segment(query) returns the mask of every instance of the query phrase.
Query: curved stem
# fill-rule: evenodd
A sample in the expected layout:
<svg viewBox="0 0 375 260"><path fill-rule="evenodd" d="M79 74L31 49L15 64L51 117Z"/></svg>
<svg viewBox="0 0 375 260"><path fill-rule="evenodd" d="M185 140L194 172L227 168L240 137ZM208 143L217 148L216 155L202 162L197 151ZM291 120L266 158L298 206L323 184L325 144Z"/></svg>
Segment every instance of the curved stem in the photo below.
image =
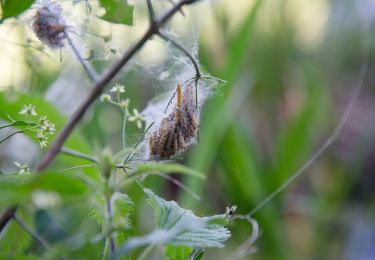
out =
<svg viewBox="0 0 375 260"><path fill-rule="evenodd" d="M195 79L198 80L200 79L201 75L198 64L197 63L193 56L181 45L162 32L160 31L156 34L165 41L168 42L172 43L175 47L182 51L191 61L194 67L195 71L196 74Z"/></svg>

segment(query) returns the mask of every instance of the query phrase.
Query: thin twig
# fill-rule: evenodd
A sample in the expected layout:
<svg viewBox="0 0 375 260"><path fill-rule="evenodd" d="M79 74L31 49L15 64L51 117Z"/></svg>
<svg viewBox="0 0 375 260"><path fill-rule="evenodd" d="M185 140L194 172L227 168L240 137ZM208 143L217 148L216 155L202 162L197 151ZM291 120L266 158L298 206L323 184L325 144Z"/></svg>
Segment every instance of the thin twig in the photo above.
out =
<svg viewBox="0 0 375 260"><path fill-rule="evenodd" d="M14 132L8 136L1 140L0 139L0 144L11 138L13 136L17 134L26 132L28 129L24 130L22 130Z"/></svg>
<svg viewBox="0 0 375 260"><path fill-rule="evenodd" d="M154 124L154 122L152 122L146 129L134 145L131 152L129 153L125 159L124 159L123 163L124 167L128 161L132 156L135 152L138 146L141 142L145 136L146 134L149 130Z"/></svg>
<svg viewBox="0 0 375 260"><path fill-rule="evenodd" d="M84 59L76 46L71 38L69 34L66 30L64 30L64 34L68 42L74 53L92 81L96 81L98 79L98 75L97 74L91 65Z"/></svg>
<svg viewBox="0 0 375 260"><path fill-rule="evenodd" d="M195 192L191 190L185 185L180 181L179 180L168 175L160 174L157 173L156 175L161 177L173 183L182 189L186 192L190 194L192 197L198 201L202 200L201 199L200 196L195 193Z"/></svg>
<svg viewBox="0 0 375 260"><path fill-rule="evenodd" d="M97 165L95 164L88 164L86 165L81 165L72 167L66 168L59 170L59 172L64 172L66 171L79 169L91 167L95 167Z"/></svg>
<svg viewBox="0 0 375 260"><path fill-rule="evenodd" d="M57 137L47 153L36 167L36 171L39 172L43 171L54 159L60 150L67 138L68 138L75 127L85 114L88 109L99 96L108 83L111 81L128 62L144 45L169 19L185 5L190 5L200 0L181 0L161 17L152 22L149 28L138 42L124 53L121 59L115 63L94 82L89 95L83 102L78 109L72 116ZM5 226L15 213L17 207L13 206L5 209L0 218L0 233Z"/></svg>
<svg viewBox="0 0 375 260"><path fill-rule="evenodd" d="M21 228L25 230L34 240L38 242L44 247L47 249L49 248L49 244L45 241L43 237L42 237L36 232L35 232L24 223L19 217L15 215L13 218Z"/></svg>
<svg viewBox="0 0 375 260"><path fill-rule="evenodd" d="M169 42L174 45L174 46L180 50L189 58L193 65L195 70L195 79L200 79L201 75L198 64L197 63L194 57L180 44L162 32L160 30L157 34L158 36L164 40L164 41Z"/></svg>
<svg viewBox="0 0 375 260"><path fill-rule="evenodd" d="M79 158L83 159L96 163L98 163L97 159L90 155L85 154L78 151L74 150L64 147L63 147L60 152L64 154Z"/></svg>

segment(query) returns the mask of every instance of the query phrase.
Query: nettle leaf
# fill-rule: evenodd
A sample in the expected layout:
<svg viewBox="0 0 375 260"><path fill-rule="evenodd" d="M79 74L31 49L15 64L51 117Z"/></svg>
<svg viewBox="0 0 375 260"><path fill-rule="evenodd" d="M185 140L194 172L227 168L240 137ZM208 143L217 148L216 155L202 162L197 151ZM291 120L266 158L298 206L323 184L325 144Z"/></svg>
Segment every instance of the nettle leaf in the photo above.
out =
<svg viewBox="0 0 375 260"><path fill-rule="evenodd" d="M143 189L149 198L150 203L155 211L156 224L158 229L147 235L140 237L130 238L120 251L121 254L126 254L139 247L150 244L157 245L165 245L184 246L193 248L224 247L223 242L227 240L230 236L230 231L221 224L225 222L225 215L216 215L209 217L200 218L195 215L189 210L179 207L177 203L173 201L167 201L157 196L150 189Z"/></svg>
<svg viewBox="0 0 375 260"><path fill-rule="evenodd" d="M103 226L105 223L105 215L104 211L105 205L105 197L100 194L96 194L91 198L90 205L91 203L89 210L89 217L95 221L100 225L103 227Z"/></svg>
<svg viewBox="0 0 375 260"><path fill-rule="evenodd" d="M5 20L7 18L14 17L19 15L29 8L33 3L36 0L1 0L1 4L2 14L1 21Z"/></svg>
<svg viewBox="0 0 375 260"><path fill-rule="evenodd" d="M104 8L106 12L105 15L101 16L100 18L107 21L114 23L120 24L133 25L133 20L134 6L130 5L129 5L127 0L100 0L100 6Z"/></svg>
<svg viewBox="0 0 375 260"><path fill-rule="evenodd" d="M112 196L113 219L113 223L116 228L123 229L128 229L130 225L130 218L129 218L133 211L134 204L133 203L129 196L123 193L117 192L115 192Z"/></svg>

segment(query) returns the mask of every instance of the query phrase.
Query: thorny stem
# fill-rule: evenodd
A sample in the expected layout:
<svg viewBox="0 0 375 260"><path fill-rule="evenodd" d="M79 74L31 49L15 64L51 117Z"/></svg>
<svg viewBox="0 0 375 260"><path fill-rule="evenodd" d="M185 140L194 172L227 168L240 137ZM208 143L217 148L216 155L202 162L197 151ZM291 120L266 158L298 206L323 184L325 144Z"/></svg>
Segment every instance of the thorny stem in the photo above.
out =
<svg viewBox="0 0 375 260"><path fill-rule="evenodd" d="M13 216L14 219L20 227L26 231L34 240L40 243L43 247L48 248L49 248L47 241L46 241L40 236L25 224L17 215Z"/></svg>
<svg viewBox="0 0 375 260"><path fill-rule="evenodd" d="M153 35L157 33L162 26L177 12L185 5L190 5L200 0L181 0L168 11L158 19L156 19L151 23L149 28L138 42L124 53L121 59L115 63L96 80L94 82L91 88L91 92L87 98L83 102L78 109L69 120L56 139L47 153L36 167L36 171L39 172L43 171L54 159L60 150L62 146L80 120L81 120L84 115L93 102L99 97L105 87L118 73L127 63L143 46ZM13 206L5 209L0 218L0 233L4 228L9 220L13 217L17 207Z"/></svg>
<svg viewBox="0 0 375 260"><path fill-rule="evenodd" d="M98 163L97 159L91 156L74 150L67 148L63 147L60 152L64 154L79 158L83 159L96 163Z"/></svg>
<svg viewBox="0 0 375 260"><path fill-rule="evenodd" d="M98 79L98 75L97 74L91 65L83 58L78 49L74 43L70 36L66 30L64 30L64 34L68 42L74 53L92 81L96 81Z"/></svg>

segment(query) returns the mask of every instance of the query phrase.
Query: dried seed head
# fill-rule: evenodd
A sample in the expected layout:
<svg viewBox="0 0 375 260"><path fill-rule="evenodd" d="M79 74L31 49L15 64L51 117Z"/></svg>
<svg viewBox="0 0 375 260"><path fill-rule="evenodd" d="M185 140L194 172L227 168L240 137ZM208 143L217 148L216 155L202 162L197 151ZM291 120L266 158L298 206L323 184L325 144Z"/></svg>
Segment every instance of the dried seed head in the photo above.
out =
<svg viewBox="0 0 375 260"><path fill-rule="evenodd" d="M179 84L177 87L177 102L176 106L168 117L164 118L161 122L159 127L156 131L152 133L149 139L150 155L151 158L160 159L166 159L179 154L187 150L195 141L198 135L199 119L195 104L195 94L193 85L188 85L183 93L181 95L181 88Z"/></svg>
<svg viewBox="0 0 375 260"><path fill-rule="evenodd" d="M35 18L33 25L33 29L35 33L40 40L51 48L55 49L56 48L60 48L64 46L63 40L65 39L65 31L66 27L64 23L61 18L61 7L55 3L53 6L39 8L36 13Z"/></svg>

